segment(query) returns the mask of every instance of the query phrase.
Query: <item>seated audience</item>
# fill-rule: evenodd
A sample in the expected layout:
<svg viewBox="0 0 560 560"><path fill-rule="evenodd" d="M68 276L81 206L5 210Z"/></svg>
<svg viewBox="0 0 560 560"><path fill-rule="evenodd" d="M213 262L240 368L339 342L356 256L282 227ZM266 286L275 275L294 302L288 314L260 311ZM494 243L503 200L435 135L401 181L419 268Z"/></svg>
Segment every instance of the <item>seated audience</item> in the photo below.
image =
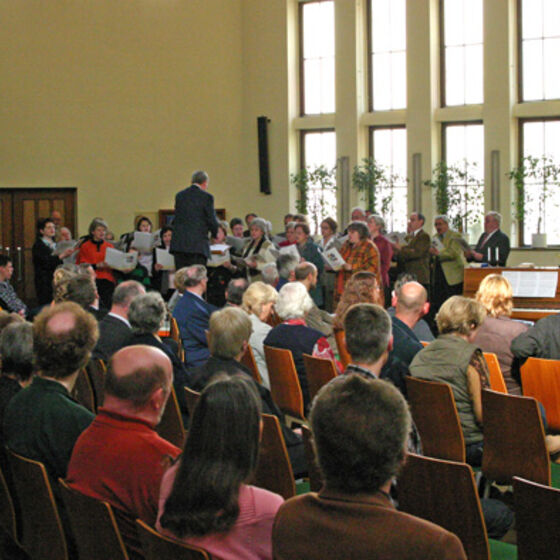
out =
<svg viewBox="0 0 560 560"><path fill-rule="evenodd" d="M404 398L389 383L376 379L368 379L358 375L349 375L334 379L320 390L313 403L310 418L318 461L325 485L319 493L309 493L289 499L279 508L273 531L274 558L278 560L323 560L327 558L381 558L405 560L433 559L458 560L466 558L462 545L457 537L438 526L405 513L397 511L389 495L392 480L396 476L406 457L406 444L411 424L410 414Z"/></svg>
<svg viewBox="0 0 560 560"><path fill-rule="evenodd" d="M205 549L214 559L272 560L271 536L274 517L283 500L281 496L249 484L257 466L261 425L261 404L259 396L250 381L241 377L231 377L210 384L202 393L193 415L183 456L163 477L159 501L157 529L165 535Z"/></svg>
<svg viewBox="0 0 560 560"><path fill-rule="evenodd" d="M342 295L346 283L355 272L371 272L378 275L379 269L379 253L377 248L369 238L369 231L366 224L361 221L353 221L348 227L348 238L341 247L340 254L345 262L341 270L337 271L335 298L337 304Z"/></svg>
<svg viewBox="0 0 560 560"><path fill-rule="evenodd" d="M228 284L225 292L225 296L226 306L240 307L242 303L243 296L249 285L248 281L244 278L233 278Z"/></svg>
<svg viewBox="0 0 560 560"><path fill-rule="evenodd" d="M276 261L276 252L272 243L266 238L267 230L267 226L265 220L255 217L250 224L250 237L243 249L242 256L245 261L249 278L251 282L253 282L261 279L260 275L263 267L268 263Z"/></svg>
<svg viewBox="0 0 560 560"><path fill-rule="evenodd" d="M270 383L263 345L264 340L272 328L267 322L271 314L273 308L278 298L278 292L272 287L261 282L252 283L243 295L242 307L249 315L252 326L252 332L249 340L262 381L264 386L270 389Z"/></svg>
<svg viewBox="0 0 560 560"><path fill-rule="evenodd" d="M81 243L76 261L78 264L83 263L87 263L93 266L95 272L97 289L103 307L110 308L112 295L115 287L116 280L111 268L105 261L106 250L114 246L105 240L105 237L108 227L106 222L100 218L94 218L90 224L88 230L88 235Z"/></svg>
<svg viewBox="0 0 560 560"><path fill-rule="evenodd" d="M249 343L252 328L250 319L244 311L238 308L229 307L218 311L211 315L209 329L209 339L211 356L205 364L193 370L189 385L194 390L201 391L219 374L226 374L230 376L237 374L242 374L252 381L260 394L263 405L263 412L277 416L279 420L294 473L298 477L307 472L301 438L286 426L283 415L274 402L269 389L253 380L250 370L240 363L242 357Z"/></svg>
<svg viewBox="0 0 560 560"><path fill-rule="evenodd" d="M305 410L307 410L310 403L307 379L303 359L303 353L318 357L335 360L334 353L326 338L322 332L311 328L306 323L306 316L313 306L313 302L306 289L300 282L294 282L286 285L280 290L276 308L276 312L283 322L272 329L264 340L264 345L290 350L292 353L303 396Z"/></svg>
<svg viewBox="0 0 560 560"><path fill-rule="evenodd" d="M40 306L50 303L52 299L52 280L55 269L62 264L62 259L69 256L74 252L74 248L68 248L59 255L55 255L54 251L56 247L55 238L55 225L51 218L38 219L37 228L37 237L32 249L32 254L34 274L35 289L39 307Z"/></svg>
<svg viewBox="0 0 560 560"><path fill-rule="evenodd" d="M349 307L357 303L374 303L383 306L384 299L382 289L374 273L365 271L354 273L347 283L341 299L337 306L333 321L333 325L334 329L344 329L344 316Z"/></svg>
<svg viewBox="0 0 560 560"><path fill-rule="evenodd" d="M114 507L125 542L135 548L133 521L126 522L126 517L121 512L140 519L153 526L156 519L160 484L167 463L179 455L180 449L160 437L154 429L161 419L172 385L172 366L167 356L156 348L141 346L130 346L115 353L110 361L106 378L104 403L91 425L79 438L74 448L68 469L67 483L76 490L91 497L108 502Z"/></svg>
<svg viewBox="0 0 560 560"><path fill-rule="evenodd" d="M511 343L511 350L514 357L522 359L533 357L556 360L560 360L560 314L553 314L539 320L530 328L513 339Z"/></svg>
<svg viewBox="0 0 560 560"><path fill-rule="evenodd" d="M133 300L139 296L145 294L145 288L138 282L131 280L119 284L113 293L111 310L99 323L99 338L96 346L93 352L93 357L101 359L106 363L114 353L124 346L131 333L131 329L128 317L129 309Z"/></svg>
<svg viewBox="0 0 560 560"><path fill-rule="evenodd" d="M67 283L65 301L70 301L76 303L89 312L99 321L105 314L104 311L95 308L95 305L98 295L95 283L89 275L80 273L69 279Z"/></svg>
<svg viewBox="0 0 560 560"><path fill-rule="evenodd" d="M44 464L48 473L54 481L65 476L71 453L77 438L93 419L93 414L72 399L70 395L81 368L85 366L96 343L98 335L97 323L93 316L71 301L43 309L33 323L33 353L37 374L30 385L16 394L7 405L4 418L4 434L7 447L15 452Z"/></svg>
<svg viewBox="0 0 560 560"><path fill-rule="evenodd" d="M410 373L413 377L450 384L453 392L465 441L467 462L473 466L481 466L483 446L481 389L489 387L489 376L487 366L481 351L473 342L477 330L485 320L486 313L482 305L476 301L460 296L453 296L442 305L436 317L437 325L440 333L437 339L417 353L409 367Z"/></svg>
<svg viewBox="0 0 560 560"><path fill-rule="evenodd" d="M12 260L6 255L0 254L0 308L8 312L13 312L25 317L28 310L26 305L17 295L10 283L14 270Z"/></svg>
<svg viewBox="0 0 560 560"><path fill-rule="evenodd" d="M519 361L514 356L510 348L512 340L529 329L526 325L510 318L513 307L513 291L510 283L504 276L496 274L490 274L483 279L476 294L476 298L486 309L488 316L477 332L473 342L485 352L491 352L496 354L509 394L522 395L520 380Z"/></svg>
<svg viewBox="0 0 560 560"><path fill-rule="evenodd" d="M324 302L322 289L319 283L323 273L324 264L320 251L318 247L310 236L310 227L306 224L297 224L295 228L296 239L298 250L303 260L314 265L316 269L316 275L315 284L308 288L311 296L316 306L321 307Z"/></svg>
<svg viewBox="0 0 560 560"><path fill-rule="evenodd" d="M324 273L321 277L321 283L324 293L324 309L331 314L334 310L334 305L333 303L335 284L336 273L328 264L324 263ZM328 217L320 223L321 237L317 243L320 249L324 252L335 247L336 238L336 234L338 227L338 223L333 219Z"/></svg>
<svg viewBox="0 0 560 560"><path fill-rule="evenodd" d="M266 284L276 289L280 279L276 263L267 263L263 268L261 275L261 280Z"/></svg>
<svg viewBox="0 0 560 560"><path fill-rule="evenodd" d="M178 357L160 337L158 333L164 322L167 312L163 298L158 292L150 292L135 297L130 305L128 316L132 330L123 346L140 345L152 346L162 351L171 361L173 369L173 385L185 424L188 418L188 410L184 388L187 384L188 376L185 367Z"/></svg>
<svg viewBox="0 0 560 560"><path fill-rule="evenodd" d="M300 261L297 257L291 254L280 254L276 262L279 276L279 280L276 286L277 292L286 284L295 280L295 270Z"/></svg>
<svg viewBox="0 0 560 560"><path fill-rule="evenodd" d="M6 311L0 310L0 333L9 325L15 323L21 323L26 321L22 318L22 316L14 312L10 313Z"/></svg>
<svg viewBox="0 0 560 560"><path fill-rule="evenodd" d="M178 301L173 311L173 316L177 321L185 353L185 363L187 367L194 367L204 364L210 355L208 348L205 331L207 330L210 316L217 308L202 299L206 291L207 281L206 268L202 265L193 265L187 268L180 275L181 269L176 276L176 282L184 291L183 295Z"/></svg>
<svg viewBox="0 0 560 560"><path fill-rule="evenodd" d="M395 283L391 298L391 306L387 310L390 316L394 315L396 311L397 300L401 289L407 282L415 282L416 278L413 274L405 273L401 273L398 277ZM433 334L427 322L424 318L420 318L416 323L412 329L419 341L424 342L431 342L434 338Z"/></svg>

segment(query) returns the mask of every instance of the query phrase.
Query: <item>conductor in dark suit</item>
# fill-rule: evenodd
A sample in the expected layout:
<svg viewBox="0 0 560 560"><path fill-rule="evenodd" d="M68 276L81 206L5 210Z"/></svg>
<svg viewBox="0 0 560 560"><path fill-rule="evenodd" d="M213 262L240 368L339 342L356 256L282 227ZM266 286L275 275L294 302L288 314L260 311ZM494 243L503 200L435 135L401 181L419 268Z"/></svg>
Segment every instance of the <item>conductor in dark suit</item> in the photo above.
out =
<svg viewBox="0 0 560 560"><path fill-rule="evenodd" d="M510 251L510 242L508 236L500 230L502 216L497 212L492 211L486 214L484 224L484 232L480 237L474 250L472 250L466 255L468 261L474 261L502 267L506 266L506 262Z"/></svg>
<svg viewBox="0 0 560 560"><path fill-rule="evenodd" d="M176 269L198 264L205 265L209 256L209 248L208 237L209 231L214 238L218 229L218 223L214 209L214 200L212 195L206 192L208 185L208 174L203 171L195 171L192 176L192 185L178 193L175 200L175 217L173 223L174 232L171 242L170 251L175 257Z"/></svg>

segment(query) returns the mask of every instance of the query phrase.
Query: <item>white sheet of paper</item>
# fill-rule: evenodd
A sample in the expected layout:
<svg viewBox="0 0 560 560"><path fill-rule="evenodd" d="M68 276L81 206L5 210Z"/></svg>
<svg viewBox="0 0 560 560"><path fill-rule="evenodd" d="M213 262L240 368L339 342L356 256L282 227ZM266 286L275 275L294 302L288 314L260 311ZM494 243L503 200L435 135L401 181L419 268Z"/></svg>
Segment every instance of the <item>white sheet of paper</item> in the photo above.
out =
<svg viewBox="0 0 560 560"><path fill-rule="evenodd" d="M77 241L73 240L70 240L66 241L59 241L56 245L55 250L54 248L53 254L58 256L59 255L66 250L70 248L74 248L76 245Z"/></svg>
<svg viewBox="0 0 560 560"><path fill-rule="evenodd" d="M550 298L554 298L556 293L558 281L558 271L509 271L505 270L501 273L512 285L514 297Z"/></svg>
<svg viewBox="0 0 560 560"><path fill-rule="evenodd" d="M296 245L292 244L287 246L281 247L279 249L279 254L290 254L296 257L299 261L301 257Z"/></svg>
<svg viewBox="0 0 560 560"><path fill-rule="evenodd" d="M241 252L244 246L247 239L248 238L239 238L229 235L226 238L226 243L233 248L238 252Z"/></svg>
<svg viewBox="0 0 560 560"><path fill-rule="evenodd" d="M123 271L134 269L136 266L138 258L138 252L125 253L111 248L107 248L105 258L105 262L112 268L116 270Z"/></svg>
<svg viewBox="0 0 560 560"><path fill-rule="evenodd" d="M164 270L175 270L176 268L175 262L174 255L170 253L165 249L160 248L156 248L156 263L162 265Z"/></svg>
<svg viewBox="0 0 560 560"><path fill-rule="evenodd" d="M333 247L321 253L323 259L333 270L338 271L344 266L345 262L339 252L336 248Z"/></svg>
<svg viewBox="0 0 560 560"><path fill-rule="evenodd" d="M230 248L230 246L226 244L212 244L214 245L210 245L210 251L212 254L219 255L224 255L229 252Z"/></svg>
<svg viewBox="0 0 560 560"><path fill-rule="evenodd" d="M132 247L142 253L149 253L152 249L154 245L155 235L151 233L147 232L140 232L136 231L134 234L134 239L132 245Z"/></svg>

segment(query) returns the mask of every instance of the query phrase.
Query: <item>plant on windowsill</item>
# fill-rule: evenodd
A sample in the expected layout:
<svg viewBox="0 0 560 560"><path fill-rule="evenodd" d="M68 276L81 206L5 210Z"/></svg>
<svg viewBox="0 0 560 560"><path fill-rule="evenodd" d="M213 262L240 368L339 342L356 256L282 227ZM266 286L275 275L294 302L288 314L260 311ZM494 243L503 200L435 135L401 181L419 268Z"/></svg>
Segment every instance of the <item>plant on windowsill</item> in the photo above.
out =
<svg viewBox="0 0 560 560"><path fill-rule="evenodd" d="M298 212L310 216L311 221L314 225L315 231L319 231L319 225L322 220L329 215L335 213L336 208L331 208L329 204L329 200L336 191L336 167L328 169L325 165L313 166L307 166L296 173L291 174L291 181L298 193L298 197L296 201L296 208ZM312 187L315 192L313 196L310 196L310 190Z"/></svg>
<svg viewBox="0 0 560 560"><path fill-rule="evenodd" d="M435 192L436 208L438 214L446 215L450 220L452 227L461 233L467 233L470 226L477 222L483 211L483 186L481 181L475 177L476 163L465 160L461 165L449 165L444 161L440 161L433 170L432 179L425 181L424 185L433 188Z"/></svg>
<svg viewBox="0 0 560 560"><path fill-rule="evenodd" d="M509 179L513 181L515 191L514 214L519 227L524 223L528 213L527 203L537 201L537 232L532 234L532 247L543 248L547 246L546 237L546 225L547 199L551 196L553 187L557 187L560 183L560 165L556 164L552 158L546 155L536 157L528 155L523 158L520 165L512 169L508 174ZM526 190L524 185L528 182L536 183L538 191L534 194Z"/></svg>
<svg viewBox="0 0 560 560"><path fill-rule="evenodd" d="M364 194L366 205L366 209L369 213L378 214L386 218L390 208L393 198L393 186L398 180L398 176L394 174L390 174L384 165L378 163L374 158L363 158L362 164L354 166L352 177L352 186L357 191Z"/></svg>

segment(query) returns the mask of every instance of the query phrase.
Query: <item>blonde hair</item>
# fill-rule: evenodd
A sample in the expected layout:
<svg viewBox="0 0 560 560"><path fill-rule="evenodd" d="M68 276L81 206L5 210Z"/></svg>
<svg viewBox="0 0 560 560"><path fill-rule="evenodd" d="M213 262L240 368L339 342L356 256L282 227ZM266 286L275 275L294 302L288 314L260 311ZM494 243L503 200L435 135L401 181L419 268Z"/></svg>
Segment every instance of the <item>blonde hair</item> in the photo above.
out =
<svg viewBox="0 0 560 560"><path fill-rule="evenodd" d="M486 316L486 312L484 308L479 302L472 299L461 296L452 296L444 302L436 316L436 321L440 335L454 333L467 336L484 322Z"/></svg>
<svg viewBox="0 0 560 560"><path fill-rule="evenodd" d="M483 279L475 296L476 300L482 304L490 316L494 317L505 316L510 316L513 308L513 292L512 287L507 278L499 274L490 274Z"/></svg>
<svg viewBox="0 0 560 560"><path fill-rule="evenodd" d="M256 315L257 317L261 315L263 305L271 302L275 304L278 298L278 292L271 286L259 281L258 281L251 284L247 289L243 295L242 303L242 307L247 313Z"/></svg>
<svg viewBox="0 0 560 560"><path fill-rule="evenodd" d="M244 343L248 342L252 333L252 325L248 315L241 309L237 307L226 307L217 311L210 316L209 325L209 345L210 355L225 359L230 359L234 358L244 350Z"/></svg>

